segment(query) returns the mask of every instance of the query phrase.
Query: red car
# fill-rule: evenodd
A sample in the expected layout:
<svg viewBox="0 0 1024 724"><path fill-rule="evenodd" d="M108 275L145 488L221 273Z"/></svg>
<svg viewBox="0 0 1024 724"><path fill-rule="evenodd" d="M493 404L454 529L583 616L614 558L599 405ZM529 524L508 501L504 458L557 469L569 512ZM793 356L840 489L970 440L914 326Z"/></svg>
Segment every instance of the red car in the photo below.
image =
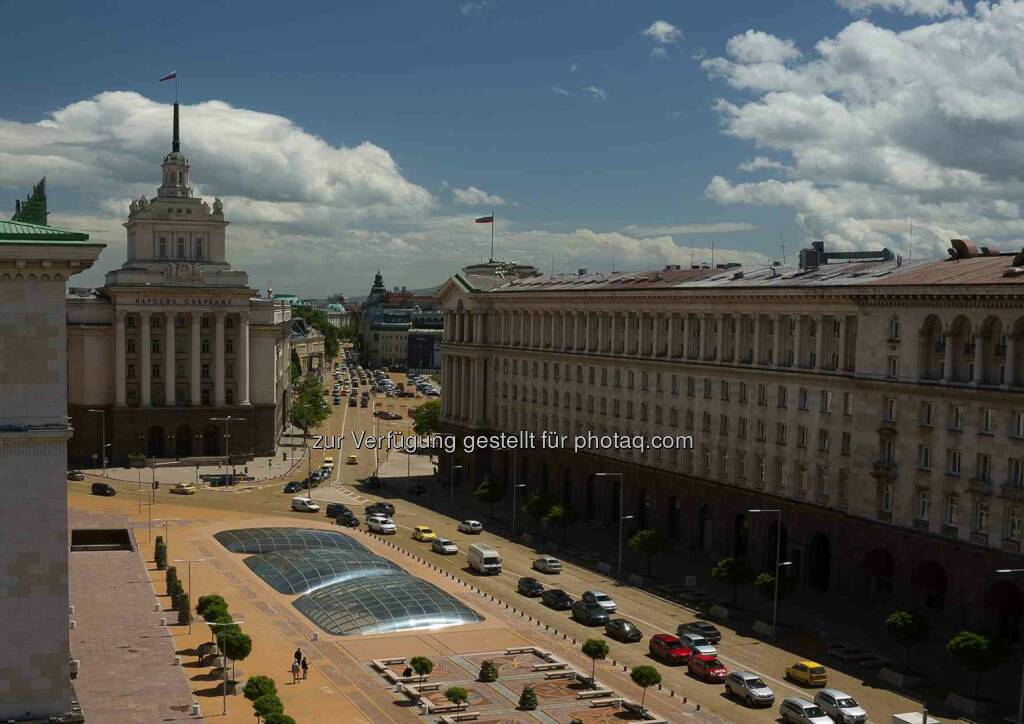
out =
<svg viewBox="0 0 1024 724"><path fill-rule="evenodd" d="M727 668L716 656L708 654L698 654L693 656L689 659L688 666L689 672L698 678L706 682L723 682L728 674Z"/></svg>
<svg viewBox="0 0 1024 724"><path fill-rule="evenodd" d="M689 647L682 643L678 637L665 633L661 633L652 636L649 642L649 653L655 658L667 664L686 664L691 658L693 652Z"/></svg>

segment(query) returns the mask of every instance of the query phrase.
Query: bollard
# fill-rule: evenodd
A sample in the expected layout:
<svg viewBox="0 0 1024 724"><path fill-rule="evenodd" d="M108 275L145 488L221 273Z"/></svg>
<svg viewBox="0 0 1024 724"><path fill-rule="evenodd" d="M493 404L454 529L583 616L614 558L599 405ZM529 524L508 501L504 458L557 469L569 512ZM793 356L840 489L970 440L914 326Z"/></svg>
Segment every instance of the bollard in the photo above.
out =
<svg viewBox="0 0 1024 724"><path fill-rule="evenodd" d="M674 690L670 690L669 694L671 698L674 698L675 694Z"/></svg>
<svg viewBox="0 0 1024 724"><path fill-rule="evenodd" d="M155 602L153 605L153 612L159 612L161 607L159 602Z"/></svg>
<svg viewBox="0 0 1024 724"><path fill-rule="evenodd" d="M200 716L200 706L198 702L193 702L191 706L191 716Z"/></svg>
<svg viewBox="0 0 1024 724"><path fill-rule="evenodd" d="M698 702L698 704L696 704L696 711L700 711L701 710L701 706Z"/></svg>
<svg viewBox="0 0 1024 724"><path fill-rule="evenodd" d="M174 664L175 666L179 666L181 662L181 656L179 655L175 655L174 658Z"/></svg>
<svg viewBox="0 0 1024 724"><path fill-rule="evenodd" d="M69 615L74 615L75 611L75 606L73 605L69 605L68 610Z"/></svg>
<svg viewBox="0 0 1024 724"><path fill-rule="evenodd" d="M683 698L683 703L686 704L688 703L688 698L689 697L685 696Z"/></svg>
<svg viewBox="0 0 1024 724"><path fill-rule="evenodd" d="M160 626L166 626L167 624L167 618L165 617L161 617L160 620Z"/></svg>
<svg viewBox="0 0 1024 724"><path fill-rule="evenodd" d="M661 691L662 689L662 684L659 683L658 686L658 691Z"/></svg>

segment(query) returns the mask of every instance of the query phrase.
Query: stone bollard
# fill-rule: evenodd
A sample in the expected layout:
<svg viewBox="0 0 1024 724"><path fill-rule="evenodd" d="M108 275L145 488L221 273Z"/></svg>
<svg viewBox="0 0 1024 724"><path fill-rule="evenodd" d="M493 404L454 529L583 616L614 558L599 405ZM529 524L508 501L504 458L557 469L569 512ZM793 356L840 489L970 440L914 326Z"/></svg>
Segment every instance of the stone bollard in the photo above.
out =
<svg viewBox="0 0 1024 724"><path fill-rule="evenodd" d="M160 620L160 626L167 626L167 618L165 617L161 617Z"/></svg>
<svg viewBox="0 0 1024 724"><path fill-rule="evenodd" d="M191 706L191 716L200 716L200 706L198 702L193 702Z"/></svg>
<svg viewBox="0 0 1024 724"><path fill-rule="evenodd" d="M73 605L69 605L68 610L69 615L74 615L75 613L75 606Z"/></svg>
<svg viewBox="0 0 1024 724"><path fill-rule="evenodd" d="M180 666L181 662L181 656L179 655L175 655L174 658L174 665L176 666Z"/></svg>
<svg viewBox="0 0 1024 724"><path fill-rule="evenodd" d="M156 601L153 605L153 612L159 612L161 608L160 603Z"/></svg>

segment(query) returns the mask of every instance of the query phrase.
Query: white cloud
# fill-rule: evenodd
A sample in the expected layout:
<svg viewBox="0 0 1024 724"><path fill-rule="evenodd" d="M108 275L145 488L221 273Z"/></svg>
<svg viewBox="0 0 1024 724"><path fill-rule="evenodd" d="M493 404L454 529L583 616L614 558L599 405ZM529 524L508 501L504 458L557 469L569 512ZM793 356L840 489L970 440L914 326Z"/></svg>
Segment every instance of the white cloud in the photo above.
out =
<svg viewBox="0 0 1024 724"><path fill-rule="evenodd" d="M935 18L949 16L961 16L967 13L966 9L961 0L836 0L839 6L854 13L867 13L874 9L880 9L891 12L906 15L920 15Z"/></svg>
<svg viewBox="0 0 1024 724"><path fill-rule="evenodd" d="M787 160L786 167L762 155L740 166L742 171L760 170L778 177L742 184L720 175L712 178L704 194L719 203L791 207L808 235L845 246L889 245L905 249L910 217L915 223L915 254L925 245L942 254L950 236L961 235L999 245L999 241L1016 244L1024 230L1018 203L1024 192L1018 161L1024 153L1024 78L1017 69L1024 67L1024 48L1018 40L1024 23L1024 2L978 3L974 15L929 22L897 32L861 19L816 44L814 54L803 58L775 43L752 42L750 32L728 42L728 56L704 60L703 68L738 91L737 99L715 103L727 134Z"/></svg>
<svg viewBox="0 0 1024 724"><path fill-rule="evenodd" d="M500 196L491 194L474 186L463 188L455 187L452 191L455 200L458 204L481 206L499 206L507 204L506 200Z"/></svg>
<svg viewBox="0 0 1024 724"><path fill-rule="evenodd" d="M678 42L683 37L679 28L663 19L659 19L652 23L649 27L642 31L642 34L650 38L656 43L664 45Z"/></svg>
<svg viewBox="0 0 1024 724"><path fill-rule="evenodd" d="M472 0L460 3L459 7L460 11L463 15L469 15L483 10L489 7L491 4L491 0Z"/></svg>
<svg viewBox="0 0 1024 724"><path fill-rule="evenodd" d="M782 39L764 32L751 29L740 35L734 36L727 41L727 51L733 58L742 63L778 63L782 64L801 58L801 53L792 40Z"/></svg>
<svg viewBox="0 0 1024 724"><path fill-rule="evenodd" d="M661 60L665 60L669 58L668 52L666 48L661 46L657 46L652 49L650 54L653 58Z"/></svg>
<svg viewBox="0 0 1024 724"><path fill-rule="evenodd" d="M752 231L758 229L755 225L745 222L711 222L713 223L657 226L628 225L622 230L626 233L640 237L664 235L713 235Z"/></svg>
<svg viewBox="0 0 1024 724"><path fill-rule="evenodd" d="M581 89L597 100L605 100L607 96L606 92L603 88L593 85L589 85Z"/></svg>
<svg viewBox="0 0 1024 724"><path fill-rule="evenodd" d="M559 86L550 86L550 90L554 93L566 97L572 97L573 93Z"/></svg>

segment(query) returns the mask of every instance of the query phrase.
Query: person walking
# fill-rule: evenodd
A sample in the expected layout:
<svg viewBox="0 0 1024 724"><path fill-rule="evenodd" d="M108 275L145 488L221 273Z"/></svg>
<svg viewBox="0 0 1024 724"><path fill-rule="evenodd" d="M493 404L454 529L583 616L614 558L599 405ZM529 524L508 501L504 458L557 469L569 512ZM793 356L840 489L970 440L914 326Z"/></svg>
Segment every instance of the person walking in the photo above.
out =
<svg viewBox="0 0 1024 724"><path fill-rule="evenodd" d="M300 669L300 663L297 659L293 661L291 670L293 677L293 684L298 683L299 679Z"/></svg>
<svg viewBox="0 0 1024 724"><path fill-rule="evenodd" d="M308 659L304 656L301 661L302 679L308 679L308 672L309 666Z"/></svg>
<svg viewBox="0 0 1024 724"><path fill-rule="evenodd" d="M300 663L302 659L302 655L301 648L297 648L294 654L294 659L296 663Z"/></svg>

